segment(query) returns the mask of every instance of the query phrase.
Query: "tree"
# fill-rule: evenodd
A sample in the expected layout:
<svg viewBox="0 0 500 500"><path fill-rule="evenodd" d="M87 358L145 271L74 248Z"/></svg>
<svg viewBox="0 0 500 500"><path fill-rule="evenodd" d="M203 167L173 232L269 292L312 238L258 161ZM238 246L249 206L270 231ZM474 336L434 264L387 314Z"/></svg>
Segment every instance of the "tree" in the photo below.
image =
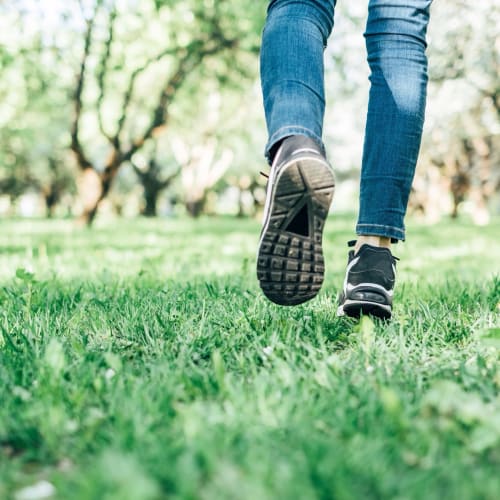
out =
<svg viewBox="0 0 500 500"><path fill-rule="evenodd" d="M433 198L415 193L420 199L426 198L426 209L432 212L447 190L451 196L449 211L453 218L458 216L460 203L468 199L475 206L472 215L477 224L489 221L488 202L492 195L500 189L500 178L498 146L500 142L500 43L498 28L500 21L500 4L491 0L478 0L472 10L468 2L444 0L433 7L429 48L430 69L429 100L421 166L415 182L416 190L435 192ZM432 214L430 219L435 220L439 214ZM450 11L454 12L454 16L449 16Z"/></svg>
<svg viewBox="0 0 500 500"><path fill-rule="evenodd" d="M166 172L162 165L165 160L158 159L157 154L157 142L155 141L154 146L154 150L150 155L149 160L140 155L135 155L130 162L138 178L143 190L144 205L141 212L145 217L153 217L157 215L157 204L160 193L168 188L177 176L179 175L180 169L177 165Z"/></svg>
<svg viewBox="0 0 500 500"><path fill-rule="evenodd" d="M4 42L0 44L0 66L2 73L0 84L0 127L2 131L0 138L0 189L14 200L28 190L35 190L44 196L48 215L52 215L55 205L65 193L71 193L74 189L74 178L73 163L66 152L67 144L67 130L69 126L67 90L69 83L68 72L62 70L65 64L63 52L51 36L41 31L36 11L28 9L28 2L20 1L16 9L6 5L0 6L0 30L4 36Z"/></svg>
<svg viewBox="0 0 500 500"><path fill-rule="evenodd" d="M230 166L233 156L233 151L225 147L219 154L220 143L216 136L207 134L193 146L179 137L174 141L173 148L175 156L181 167L181 174L185 206L188 214L193 217L198 217L204 210L208 191L222 178Z"/></svg>
<svg viewBox="0 0 500 500"><path fill-rule="evenodd" d="M205 74L210 71L209 62L215 60L214 56L234 51L242 47L242 26L238 19L242 14L244 6L239 3L236 9L229 0L213 2L184 1L157 2L140 11L130 12L130 6L122 13L115 3L98 1L87 18L84 36L83 51L73 94L74 117L71 129L71 147L82 175L80 186L84 202L83 217L88 224L92 223L101 200L107 196L118 171L123 164L130 161L146 142L158 136L169 123L170 109L181 90L188 81L197 78L199 69L205 64ZM140 61L132 68L127 53L132 52L133 45L117 27L131 17L146 32L154 27L167 33L167 41L163 47L154 51L148 46L150 55L139 57ZM107 142L105 159L101 167L87 152L82 139L82 124L86 114L91 113L101 135ZM98 48L98 26L105 35ZM147 94L138 90L149 81L149 87ZM91 87L94 91L94 98L90 99ZM217 70L217 64L213 61L212 66ZM159 18L152 22L153 14ZM121 89L121 99L116 97Z"/></svg>

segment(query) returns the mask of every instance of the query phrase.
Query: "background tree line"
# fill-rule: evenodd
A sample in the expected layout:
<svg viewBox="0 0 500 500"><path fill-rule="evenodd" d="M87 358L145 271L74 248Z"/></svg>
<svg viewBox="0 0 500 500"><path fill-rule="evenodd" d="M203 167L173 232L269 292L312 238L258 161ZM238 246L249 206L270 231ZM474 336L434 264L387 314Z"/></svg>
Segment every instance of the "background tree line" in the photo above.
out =
<svg viewBox="0 0 500 500"><path fill-rule="evenodd" d="M46 213L77 216L90 225L99 211L130 212L135 205L144 215L153 216L160 211L181 209L193 216L206 212L228 211L242 215L255 213L264 198L263 183L259 178L265 134L258 79L258 54L266 4L249 0L146 0L139 2L111 0L54 1L48 10L34 0L0 4L0 171L1 211L12 214L26 193L44 200ZM494 0L479 0L472 5L464 1L441 0L434 3L429 38L430 77L428 111L422 151L410 207L434 221L445 212L456 216L463 201L478 222L487 222L490 212L497 212L500 183L500 5ZM326 51L327 85L329 93L325 140L345 193L345 206L355 208L355 198L348 190L358 176L368 83L362 32L367 5L360 3L338 2L335 32Z"/></svg>

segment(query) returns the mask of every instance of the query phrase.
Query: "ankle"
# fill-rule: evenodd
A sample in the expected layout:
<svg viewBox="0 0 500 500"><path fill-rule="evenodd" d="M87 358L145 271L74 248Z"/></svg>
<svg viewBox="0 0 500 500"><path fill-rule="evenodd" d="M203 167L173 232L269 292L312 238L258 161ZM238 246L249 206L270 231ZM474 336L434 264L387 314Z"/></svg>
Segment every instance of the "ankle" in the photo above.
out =
<svg viewBox="0 0 500 500"><path fill-rule="evenodd" d="M359 235L355 245L354 251L356 255L360 249L364 244L368 244L372 246L391 249L391 238L374 235Z"/></svg>

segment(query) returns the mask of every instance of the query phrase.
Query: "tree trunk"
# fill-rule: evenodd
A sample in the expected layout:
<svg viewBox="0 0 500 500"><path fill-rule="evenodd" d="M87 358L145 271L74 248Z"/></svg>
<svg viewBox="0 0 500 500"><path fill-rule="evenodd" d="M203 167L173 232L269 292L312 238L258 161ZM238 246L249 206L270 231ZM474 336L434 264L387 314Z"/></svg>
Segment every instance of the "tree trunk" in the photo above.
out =
<svg viewBox="0 0 500 500"><path fill-rule="evenodd" d="M160 190L150 185L144 185L144 197L145 205L142 211L142 215L146 217L157 217L157 202Z"/></svg>
<svg viewBox="0 0 500 500"><path fill-rule="evenodd" d="M98 202L92 207L90 207L83 212L81 217L82 221L86 226L91 227L94 221L95 217L97 213L99 202Z"/></svg>
<svg viewBox="0 0 500 500"><path fill-rule="evenodd" d="M188 200L185 202L185 206L189 216L196 218L200 216L203 212L205 204L205 198L200 198L202 199L194 199Z"/></svg>
<svg viewBox="0 0 500 500"><path fill-rule="evenodd" d="M91 167L90 167L83 170L77 183L78 194L82 205L81 221L89 227L92 223L97 213L98 206L103 196L103 182L101 176Z"/></svg>
<svg viewBox="0 0 500 500"><path fill-rule="evenodd" d="M53 217L54 215L55 208L59 199L59 197L57 193L55 193L52 189L48 192L44 194L44 199L46 207L46 214L49 219Z"/></svg>

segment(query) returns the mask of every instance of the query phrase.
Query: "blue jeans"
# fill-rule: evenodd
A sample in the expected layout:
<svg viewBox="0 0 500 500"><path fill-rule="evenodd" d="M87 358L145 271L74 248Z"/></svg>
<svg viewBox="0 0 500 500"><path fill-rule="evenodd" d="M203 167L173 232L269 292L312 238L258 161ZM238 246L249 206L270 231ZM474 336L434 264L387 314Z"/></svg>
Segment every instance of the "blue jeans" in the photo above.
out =
<svg viewBox="0 0 500 500"><path fill-rule="evenodd" d="M358 234L383 236L398 240L405 239L404 218L419 151L424 120L427 80L426 36L431 0L368 0L368 19L365 34L371 83L361 172L360 205L356 230ZM313 138L322 146L322 131L325 106L323 52L334 23L335 0L272 0L269 5L261 52L261 76L265 113L269 136L266 152L269 161L280 141L289 135L300 134Z"/></svg>

